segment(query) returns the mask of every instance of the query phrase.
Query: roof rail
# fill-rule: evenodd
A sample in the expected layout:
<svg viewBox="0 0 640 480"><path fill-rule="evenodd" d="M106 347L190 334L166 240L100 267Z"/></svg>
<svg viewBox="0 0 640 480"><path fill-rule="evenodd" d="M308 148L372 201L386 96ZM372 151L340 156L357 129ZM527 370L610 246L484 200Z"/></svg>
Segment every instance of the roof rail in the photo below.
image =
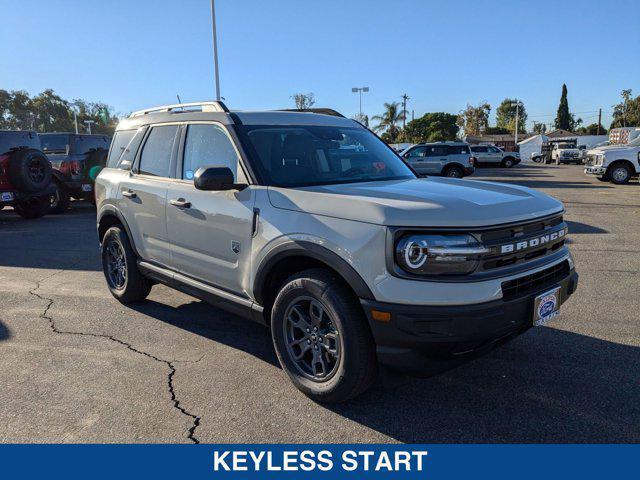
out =
<svg viewBox="0 0 640 480"><path fill-rule="evenodd" d="M301 112L321 114L335 116L345 118L342 114L333 109L327 108L308 108L304 109L280 109L275 111L299 112Z"/></svg>
<svg viewBox="0 0 640 480"><path fill-rule="evenodd" d="M129 115L129 118L140 116L152 113L165 112L172 112L176 110L197 110L197 107L200 107L200 111L205 112L229 112L229 111L225 104L221 101L207 101L205 102L181 103L161 106L145 109L133 112Z"/></svg>

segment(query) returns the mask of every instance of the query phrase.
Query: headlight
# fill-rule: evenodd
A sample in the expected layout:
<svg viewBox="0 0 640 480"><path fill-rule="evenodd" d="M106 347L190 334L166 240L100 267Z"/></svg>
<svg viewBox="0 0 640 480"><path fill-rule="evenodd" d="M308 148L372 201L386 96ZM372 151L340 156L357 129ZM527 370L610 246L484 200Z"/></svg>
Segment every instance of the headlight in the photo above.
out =
<svg viewBox="0 0 640 480"><path fill-rule="evenodd" d="M464 275L472 272L477 268L481 256L491 251L481 245L473 236L465 234L437 235L425 234L407 234L398 240L395 247L395 256L397 265L405 271L411 274L426 275Z"/></svg>

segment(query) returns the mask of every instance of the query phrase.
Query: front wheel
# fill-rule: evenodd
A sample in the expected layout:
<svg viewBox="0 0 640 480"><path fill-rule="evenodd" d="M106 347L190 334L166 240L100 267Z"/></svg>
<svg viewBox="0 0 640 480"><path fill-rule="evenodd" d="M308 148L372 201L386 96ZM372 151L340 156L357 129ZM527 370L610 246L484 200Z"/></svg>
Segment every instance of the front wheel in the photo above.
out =
<svg viewBox="0 0 640 480"><path fill-rule="evenodd" d="M274 345L280 364L296 387L315 401L333 403L346 401L364 392L375 380L377 372L377 362L374 342L361 306L355 296L344 282L330 271L322 269L310 269L290 277L278 293L272 309L271 320L271 329Z"/></svg>
<svg viewBox="0 0 640 480"><path fill-rule="evenodd" d="M514 165L515 164L513 159L511 158L505 158L502 163L502 166L505 168L512 168Z"/></svg>
<svg viewBox="0 0 640 480"><path fill-rule="evenodd" d="M612 166L607 175L614 184L624 184L628 183L631 178L632 173L628 166L624 164L619 164Z"/></svg>
<svg viewBox="0 0 640 480"><path fill-rule="evenodd" d="M60 214L65 212L69 208L70 204L70 196L68 191L62 186L56 182L54 182L54 192L50 200L50 208L49 213L54 214Z"/></svg>
<svg viewBox="0 0 640 480"><path fill-rule="evenodd" d="M150 292L151 284L140 272L137 265L137 258L126 234L120 227L111 227L104 235L101 246L103 270L109 289L113 296L122 303L131 303L144 300Z"/></svg>

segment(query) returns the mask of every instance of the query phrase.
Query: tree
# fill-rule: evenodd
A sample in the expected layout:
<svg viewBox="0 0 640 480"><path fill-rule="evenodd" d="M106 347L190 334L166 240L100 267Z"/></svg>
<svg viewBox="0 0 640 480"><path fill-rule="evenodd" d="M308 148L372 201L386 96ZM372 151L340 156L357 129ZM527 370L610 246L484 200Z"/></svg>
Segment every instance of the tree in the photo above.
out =
<svg viewBox="0 0 640 480"><path fill-rule="evenodd" d="M614 105L613 118L610 128L614 128L628 126L640 126L640 96L632 98L632 89L626 89L621 92L622 100L619 104Z"/></svg>
<svg viewBox="0 0 640 480"><path fill-rule="evenodd" d="M414 143L437 141L455 140L459 129L456 123L458 116L452 114L441 112L428 113L417 119L412 120L407 123L405 131L405 140Z"/></svg>
<svg viewBox="0 0 640 480"><path fill-rule="evenodd" d="M400 133L397 123L401 122L406 112L400 108L400 104L396 101L391 103L384 103L385 112L381 115L376 115L371 118L379 123L372 129L377 132L383 132L381 138L388 143L394 143L397 139Z"/></svg>
<svg viewBox="0 0 640 480"><path fill-rule="evenodd" d="M505 130L509 133L515 133L515 127L516 109L518 109L518 130L521 134L526 132L526 121L528 116L524 106L520 101L520 106L516 108L515 104L520 100L508 98L505 98L496 110L496 126Z"/></svg>
<svg viewBox="0 0 640 480"><path fill-rule="evenodd" d="M482 135L488 127L488 123L491 106L486 102L482 102L477 106L473 106L467 103L467 107L458 115L456 123L463 130L465 135Z"/></svg>
<svg viewBox="0 0 640 480"><path fill-rule="evenodd" d="M544 134L546 131L546 124L542 123L534 122L533 127L533 132L537 134Z"/></svg>
<svg viewBox="0 0 640 480"><path fill-rule="evenodd" d="M32 110L34 114L34 129L40 132L59 132L70 131L73 126L73 118L69 108L69 103L56 94L52 89L47 89L32 99Z"/></svg>
<svg viewBox="0 0 640 480"><path fill-rule="evenodd" d="M355 120L368 128L369 126L369 119L367 115L358 113L353 118L353 120Z"/></svg>
<svg viewBox="0 0 640 480"><path fill-rule="evenodd" d="M572 131L576 130L582 123L582 119L576 119L569 111L567 96L567 89L566 84L563 84L561 97L556 118L554 122L554 128Z"/></svg>
<svg viewBox="0 0 640 480"><path fill-rule="evenodd" d="M499 127L495 126L497 127L488 127L486 128L484 133L488 135L508 134L511 133L508 129L501 127Z"/></svg>
<svg viewBox="0 0 640 480"><path fill-rule="evenodd" d="M315 103L315 94L311 92L306 94L302 93L298 93L294 94L291 98L293 98L295 103L296 109L301 110L310 109Z"/></svg>
<svg viewBox="0 0 640 480"><path fill-rule="evenodd" d="M598 125L597 123L593 123L589 125L585 127L585 126L576 129L576 133L578 133L590 135L598 135ZM599 134L601 135L605 135L608 133L606 129L601 125L600 124Z"/></svg>

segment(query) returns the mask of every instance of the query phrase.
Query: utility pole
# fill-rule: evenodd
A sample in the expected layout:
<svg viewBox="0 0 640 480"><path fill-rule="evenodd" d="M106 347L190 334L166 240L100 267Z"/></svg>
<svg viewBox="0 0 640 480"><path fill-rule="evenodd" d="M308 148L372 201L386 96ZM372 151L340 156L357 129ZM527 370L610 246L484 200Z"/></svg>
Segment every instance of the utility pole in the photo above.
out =
<svg viewBox="0 0 640 480"><path fill-rule="evenodd" d="M600 131L601 119L602 110L600 107L599 112L598 119L597 134L598 135L600 135Z"/></svg>
<svg viewBox="0 0 640 480"><path fill-rule="evenodd" d="M215 6L214 4L215 0L211 0L212 33L213 43L214 69L215 77L216 99L219 102L221 98L220 96L219 73L218 59L217 36L216 26L215 11Z"/></svg>
<svg viewBox="0 0 640 480"><path fill-rule="evenodd" d="M517 150L518 141L518 137L519 117L519 108L520 104L521 104L519 100L515 100L517 101L511 103L512 108L514 106L516 107L515 128L515 136L514 140L516 148Z"/></svg>
<svg viewBox="0 0 640 480"><path fill-rule="evenodd" d="M77 134L79 133L78 130L77 113L74 108L73 110L72 108L74 118L75 132Z"/></svg>
<svg viewBox="0 0 640 480"><path fill-rule="evenodd" d="M407 94L405 93L404 93L401 98L403 99L403 131L406 127L406 109L407 101L409 98Z"/></svg>

